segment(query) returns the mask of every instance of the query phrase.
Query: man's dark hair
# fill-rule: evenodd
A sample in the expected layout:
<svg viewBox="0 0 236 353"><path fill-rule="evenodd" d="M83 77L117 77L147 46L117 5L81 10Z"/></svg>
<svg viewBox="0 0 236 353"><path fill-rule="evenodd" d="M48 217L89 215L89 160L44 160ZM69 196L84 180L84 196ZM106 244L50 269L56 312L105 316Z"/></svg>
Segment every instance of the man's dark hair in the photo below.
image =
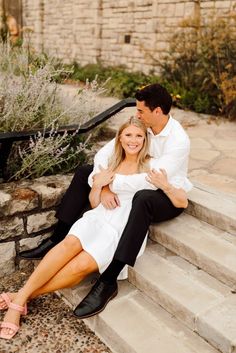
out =
<svg viewBox="0 0 236 353"><path fill-rule="evenodd" d="M172 102L172 98L171 96L165 88L159 84L151 84L149 85L144 87L136 92L135 97L138 101L144 101L146 106L152 111L156 108L159 107L163 110L163 114L167 115L169 112L171 108Z"/></svg>

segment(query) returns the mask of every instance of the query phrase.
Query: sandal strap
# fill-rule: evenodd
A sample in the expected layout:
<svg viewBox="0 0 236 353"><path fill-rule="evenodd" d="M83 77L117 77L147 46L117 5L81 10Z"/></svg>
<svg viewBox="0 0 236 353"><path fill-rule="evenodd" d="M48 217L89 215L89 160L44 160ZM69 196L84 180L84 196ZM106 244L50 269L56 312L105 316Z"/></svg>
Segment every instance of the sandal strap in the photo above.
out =
<svg viewBox="0 0 236 353"><path fill-rule="evenodd" d="M19 329L19 328L20 327L15 324L8 322L3 322L0 324L1 326L1 328L8 328L13 330L14 331L15 331Z"/></svg>
<svg viewBox="0 0 236 353"><path fill-rule="evenodd" d="M0 296L5 302L8 307L11 302L11 300L8 293L3 292L3 293L0 294Z"/></svg>
<svg viewBox="0 0 236 353"><path fill-rule="evenodd" d="M9 305L9 308L17 311L21 313L24 313L25 311L25 307L19 305L11 302Z"/></svg>

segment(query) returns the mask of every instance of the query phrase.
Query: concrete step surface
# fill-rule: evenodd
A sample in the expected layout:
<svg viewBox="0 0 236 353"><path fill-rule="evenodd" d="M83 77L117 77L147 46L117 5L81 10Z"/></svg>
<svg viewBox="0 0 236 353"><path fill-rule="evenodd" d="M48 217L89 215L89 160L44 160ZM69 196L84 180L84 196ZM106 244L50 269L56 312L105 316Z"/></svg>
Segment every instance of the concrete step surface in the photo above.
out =
<svg viewBox="0 0 236 353"><path fill-rule="evenodd" d="M234 352L236 333L236 295L232 293L231 288L218 281L186 261L184 261L173 253L167 251L159 245L154 243L148 245L143 255L138 259L134 268L129 270L129 281L140 290L143 294L151 299L169 312L191 329L205 339L222 352Z"/></svg>
<svg viewBox="0 0 236 353"><path fill-rule="evenodd" d="M84 320L87 325L107 344L114 353L143 353L150 352L157 353L161 352L170 353L217 353L218 351L200 337L174 318L166 311L146 297L136 288L126 281L119 281L119 291L118 296L109 303L105 310L98 315ZM62 296L69 302L71 306L75 306L81 299L89 289L91 285L87 280L83 285L79 286L74 289L68 289L61 291Z"/></svg>
<svg viewBox="0 0 236 353"><path fill-rule="evenodd" d="M132 284L121 280L118 297L111 301L103 312L97 316L84 320L111 349L114 353L157 352L205 353L212 352L235 353L236 341L236 297L235 293L236 283L236 237L232 235L234 227L234 213L230 211L231 207L225 200L224 207L219 207L219 197L212 192L209 203L206 198L209 192L198 188L194 188L190 198L191 207L188 211L195 216L185 213L173 220L149 227L151 239L144 254L138 259L134 269L129 269L129 279ZM71 290L67 289L60 292L64 298L74 308L87 293L91 286L91 277L83 285ZM219 217L221 228L217 227ZM218 206L214 203L218 199Z"/></svg>
<svg viewBox="0 0 236 353"><path fill-rule="evenodd" d="M222 230L230 233L236 236L236 198L232 196L227 195L214 189L210 189L205 186L199 184L195 184L195 185L188 195L189 199L189 205L186 212L193 216L217 227Z"/></svg>
<svg viewBox="0 0 236 353"><path fill-rule="evenodd" d="M213 226L185 213L175 219L155 225L150 226L150 238L155 241L184 258L193 264L199 267L217 279L230 286L234 289L236 289L236 246L235 237L228 233L224 232Z"/></svg>

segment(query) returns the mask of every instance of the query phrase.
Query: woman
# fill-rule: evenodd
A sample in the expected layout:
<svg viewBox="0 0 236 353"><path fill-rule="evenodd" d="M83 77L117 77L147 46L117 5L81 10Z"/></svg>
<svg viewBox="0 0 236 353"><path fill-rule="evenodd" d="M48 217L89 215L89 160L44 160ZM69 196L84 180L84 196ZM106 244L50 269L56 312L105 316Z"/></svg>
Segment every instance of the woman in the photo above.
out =
<svg viewBox="0 0 236 353"><path fill-rule="evenodd" d="M176 189L169 184L164 170L158 172L151 170L152 160L148 153L148 138L146 126L139 119L131 118L126 123L122 125L117 133L116 138L114 154L107 166L100 166L100 171L94 171L90 177L94 181L89 197L91 205L93 209L87 212L73 225L65 239L57 245L46 255L21 289L16 293L2 293L0 300L0 309L8 309L1 327L0 338L11 339L19 329L20 315L27 312L26 302L40 295L64 288L73 286L79 283L89 274L96 271L103 272L111 261L128 218L134 193L141 189L155 189L160 188L165 192L176 207L187 207L187 200L186 193L181 189ZM120 206L112 210L105 209L100 202L101 189L107 185L119 196ZM146 182L140 181L141 173L146 173ZM176 192L169 192L174 188Z"/></svg>

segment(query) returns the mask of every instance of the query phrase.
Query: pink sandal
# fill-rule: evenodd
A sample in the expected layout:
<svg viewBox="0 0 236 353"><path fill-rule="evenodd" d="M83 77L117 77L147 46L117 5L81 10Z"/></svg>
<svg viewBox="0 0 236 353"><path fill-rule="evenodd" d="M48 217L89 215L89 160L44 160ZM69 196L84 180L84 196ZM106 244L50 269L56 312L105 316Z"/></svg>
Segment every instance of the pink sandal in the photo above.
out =
<svg viewBox="0 0 236 353"><path fill-rule="evenodd" d="M3 301L2 306L0 303L0 310L3 310L8 309L11 302L11 297L10 299L9 293L2 293L1 295L0 293L0 297L3 299L4 303ZM23 310L22 315L27 315L27 304L25 304L24 308L24 312Z"/></svg>
<svg viewBox="0 0 236 353"><path fill-rule="evenodd" d="M1 295L0 293L0 297L3 301L0 305L0 310L3 310L8 309L10 302L11 304L11 299L9 295L9 293L2 293Z"/></svg>
<svg viewBox="0 0 236 353"><path fill-rule="evenodd" d="M19 326L15 324L9 322L5 322L3 321L0 326L1 326L1 329L3 328L7 328L11 330L12 332L8 333L4 333L3 334L2 329L0 333L0 338L7 339L9 340L10 339L14 337L18 331L19 330ZM11 302L9 305L9 308L17 311L21 313L21 314L25 313L25 306L21 306L17 304Z"/></svg>

